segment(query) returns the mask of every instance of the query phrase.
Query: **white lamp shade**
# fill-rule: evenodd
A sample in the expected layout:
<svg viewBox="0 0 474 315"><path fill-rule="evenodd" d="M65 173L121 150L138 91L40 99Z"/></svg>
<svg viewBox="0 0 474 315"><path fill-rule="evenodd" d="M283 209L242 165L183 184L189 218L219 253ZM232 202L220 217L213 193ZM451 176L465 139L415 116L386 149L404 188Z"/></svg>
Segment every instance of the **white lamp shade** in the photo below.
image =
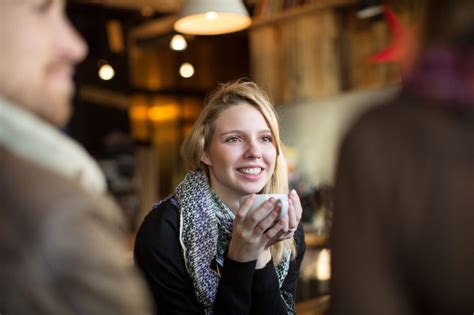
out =
<svg viewBox="0 0 474 315"><path fill-rule="evenodd" d="M174 29L178 32L186 34L199 35L215 35L234 32L244 29L250 26L251 20L246 9L241 0L188 0L181 11L178 19L174 24Z"/></svg>

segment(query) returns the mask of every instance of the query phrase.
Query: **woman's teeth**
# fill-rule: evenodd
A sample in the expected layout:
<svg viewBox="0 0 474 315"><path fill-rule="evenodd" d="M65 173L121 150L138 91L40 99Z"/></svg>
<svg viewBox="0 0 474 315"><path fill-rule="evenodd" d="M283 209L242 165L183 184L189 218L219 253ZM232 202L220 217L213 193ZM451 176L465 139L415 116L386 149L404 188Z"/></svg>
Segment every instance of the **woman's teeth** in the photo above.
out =
<svg viewBox="0 0 474 315"><path fill-rule="evenodd" d="M262 169L260 168L243 168L239 170L242 171L240 172L251 175L256 175L260 173Z"/></svg>

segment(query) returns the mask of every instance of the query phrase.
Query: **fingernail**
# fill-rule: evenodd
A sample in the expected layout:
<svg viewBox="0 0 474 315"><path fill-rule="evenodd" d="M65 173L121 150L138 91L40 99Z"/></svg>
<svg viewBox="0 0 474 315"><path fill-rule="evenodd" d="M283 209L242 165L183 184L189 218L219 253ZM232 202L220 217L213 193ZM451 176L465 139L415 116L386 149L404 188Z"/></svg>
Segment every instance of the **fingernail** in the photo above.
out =
<svg viewBox="0 0 474 315"><path fill-rule="evenodd" d="M274 203L275 203L275 199L273 197L271 198L268 200L267 199L267 203L268 207L273 207Z"/></svg>

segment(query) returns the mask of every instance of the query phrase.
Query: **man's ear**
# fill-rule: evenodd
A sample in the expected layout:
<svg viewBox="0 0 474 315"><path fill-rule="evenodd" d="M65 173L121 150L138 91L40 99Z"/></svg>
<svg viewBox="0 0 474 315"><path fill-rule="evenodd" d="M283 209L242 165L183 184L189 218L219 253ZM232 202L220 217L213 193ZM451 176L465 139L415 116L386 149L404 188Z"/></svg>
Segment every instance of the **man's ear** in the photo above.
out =
<svg viewBox="0 0 474 315"><path fill-rule="evenodd" d="M202 162L208 166L212 166L212 164L208 155L207 152L204 151L201 156L201 162Z"/></svg>

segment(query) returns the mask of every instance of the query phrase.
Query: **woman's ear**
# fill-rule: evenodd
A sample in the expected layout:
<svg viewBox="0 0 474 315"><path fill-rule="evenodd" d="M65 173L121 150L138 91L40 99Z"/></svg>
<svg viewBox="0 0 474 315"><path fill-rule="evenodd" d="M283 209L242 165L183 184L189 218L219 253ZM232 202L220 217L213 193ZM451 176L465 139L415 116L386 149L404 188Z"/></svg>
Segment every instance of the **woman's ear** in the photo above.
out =
<svg viewBox="0 0 474 315"><path fill-rule="evenodd" d="M204 151L201 156L201 163L202 161L205 165L210 166L212 165L211 161L206 151Z"/></svg>

